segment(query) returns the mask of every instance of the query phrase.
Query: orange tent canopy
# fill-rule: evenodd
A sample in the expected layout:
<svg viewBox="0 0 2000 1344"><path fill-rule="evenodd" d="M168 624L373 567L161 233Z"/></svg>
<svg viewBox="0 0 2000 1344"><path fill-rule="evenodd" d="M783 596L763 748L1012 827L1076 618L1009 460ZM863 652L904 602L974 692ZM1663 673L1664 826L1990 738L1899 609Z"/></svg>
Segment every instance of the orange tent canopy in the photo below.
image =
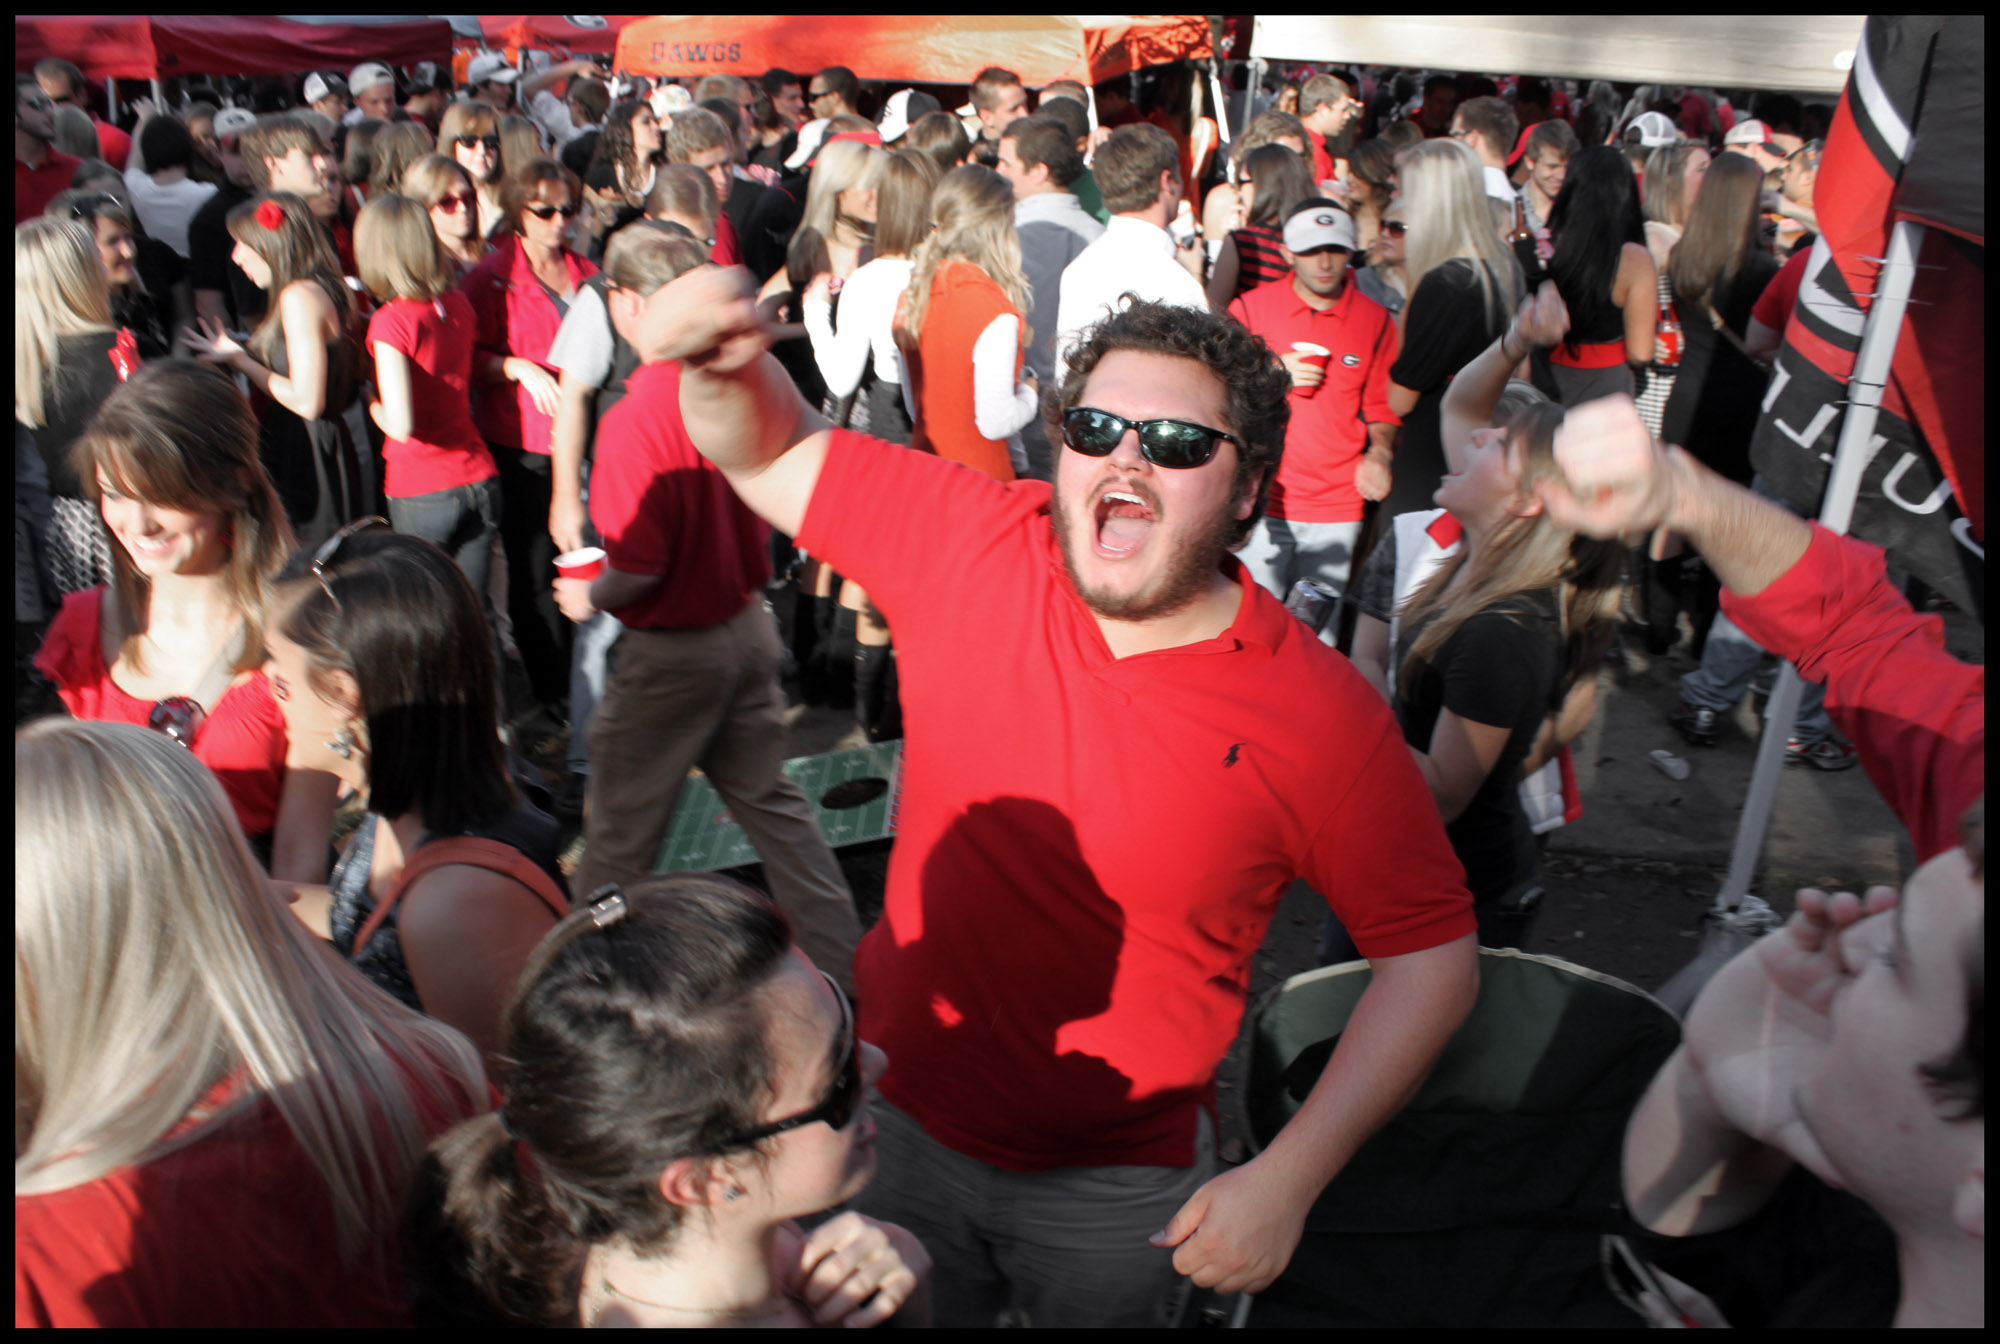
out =
<svg viewBox="0 0 2000 1344"><path fill-rule="evenodd" d="M1208 23L1204 16L882 16L806 15L802 16L657 16L630 24L620 32L614 64L623 73L676 77L723 73L754 77L775 66L806 74L833 64L845 65L863 79L920 83L969 83L982 68L996 65L1013 71L1031 87L1070 77L1092 84L1149 65L1211 56Z"/></svg>

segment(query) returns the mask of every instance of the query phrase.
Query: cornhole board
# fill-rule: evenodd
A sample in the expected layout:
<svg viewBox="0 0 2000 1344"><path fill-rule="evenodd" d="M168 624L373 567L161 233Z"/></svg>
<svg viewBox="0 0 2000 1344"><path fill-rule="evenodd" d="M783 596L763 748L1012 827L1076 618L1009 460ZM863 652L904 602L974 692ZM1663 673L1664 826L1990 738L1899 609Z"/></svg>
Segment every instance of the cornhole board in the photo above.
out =
<svg viewBox="0 0 2000 1344"><path fill-rule="evenodd" d="M837 849L894 835L899 794L902 740L898 739L859 748L798 758L786 762L783 769L807 797L816 822L830 847ZM759 863L760 857L708 779L694 771L684 786L653 871L711 871ZM829 790L850 781L882 780L887 786L859 805L828 807L825 802Z"/></svg>

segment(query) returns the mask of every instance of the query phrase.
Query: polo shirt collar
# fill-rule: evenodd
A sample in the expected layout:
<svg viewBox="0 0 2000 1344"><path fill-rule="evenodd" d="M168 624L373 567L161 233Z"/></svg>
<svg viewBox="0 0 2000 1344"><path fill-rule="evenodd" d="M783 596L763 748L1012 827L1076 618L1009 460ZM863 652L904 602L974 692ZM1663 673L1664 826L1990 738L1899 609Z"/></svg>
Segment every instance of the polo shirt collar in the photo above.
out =
<svg viewBox="0 0 2000 1344"><path fill-rule="evenodd" d="M1288 273L1283 283L1289 306L1288 315L1300 315L1308 317L1328 317L1343 321L1349 314L1356 287L1352 258L1350 253L1350 267L1344 277L1341 291L1330 308L1322 310L1312 308L1298 292L1295 274Z"/></svg>

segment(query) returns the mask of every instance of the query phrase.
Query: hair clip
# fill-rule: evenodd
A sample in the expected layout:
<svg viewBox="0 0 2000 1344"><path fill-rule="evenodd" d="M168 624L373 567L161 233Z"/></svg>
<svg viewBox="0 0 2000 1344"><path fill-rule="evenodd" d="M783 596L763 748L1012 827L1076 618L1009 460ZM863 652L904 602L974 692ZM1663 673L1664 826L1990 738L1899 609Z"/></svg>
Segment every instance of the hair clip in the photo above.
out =
<svg viewBox="0 0 2000 1344"><path fill-rule="evenodd" d="M277 230L284 221L283 210L275 200L266 199L256 207L255 216L257 223L267 230Z"/></svg>
<svg viewBox="0 0 2000 1344"><path fill-rule="evenodd" d="M588 903L588 908L594 925L601 930L617 922L629 913L629 906L618 884L612 883L600 887L591 893Z"/></svg>

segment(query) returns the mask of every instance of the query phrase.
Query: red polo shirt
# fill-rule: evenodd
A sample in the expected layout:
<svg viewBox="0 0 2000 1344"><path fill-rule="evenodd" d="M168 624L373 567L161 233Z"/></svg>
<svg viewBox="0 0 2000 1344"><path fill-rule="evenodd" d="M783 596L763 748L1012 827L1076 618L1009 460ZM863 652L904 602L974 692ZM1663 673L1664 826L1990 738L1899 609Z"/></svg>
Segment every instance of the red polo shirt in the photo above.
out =
<svg viewBox="0 0 2000 1344"><path fill-rule="evenodd" d="M1337 166L1326 148L1323 138L1316 133L1308 130L1307 137L1313 161L1313 171L1315 183L1337 179Z"/></svg>
<svg viewBox="0 0 2000 1344"><path fill-rule="evenodd" d="M711 627L735 617L756 597L770 576L767 527L741 501L720 472L696 451L682 424L679 405L680 367L674 362L640 367L627 382L625 394L598 425L590 484L590 512L612 567L627 573L665 576L665 581L642 601L612 611L627 626L676 629Z"/></svg>
<svg viewBox="0 0 2000 1344"><path fill-rule="evenodd" d="M1240 1023L1255 953L1287 885L1301 875L1324 893L1367 955L1399 955L1450 942L1476 927L1460 868L1387 704L1226 556L1243 601L1233 625L1217 639L1117 660L1069 581L1051 526L1046 482L1001 483L955 463L837 430L798 540L863 585L894 627L907 732L898 820L883 915L856 955L862 1035L889 1053L881 1091L946 1146L992 1165L1024 1172L1076 1165L1191 1165L1198 1114Z"/></svg>
<svg viewBox="0 0 2000 1344"><path fill-rule="evenodd" d="M17 157L16 174L15 218L17 225L27 219L44 213L50 201L58 194L70 187L73 174L80 163L78 159L51 148L40 167L32 168Z"/></svg>
<svg viewBox="0 0 2000 1344"><path fill-rule="evenodd" d="M1333 307L1322 312L1307 306L1289 274L1237 297L1229 314L1261 337L1279 354L1290 353L1294 342L1311 342L1331 350L1324 381L1313 398L1290 397L1291 416L1279 472L1270 492L1269 516L1309 523L1355 522L1362 519L1364 502L1354 484L1355 472L1367 444L1366 423L1401 424L1388 402L1388 373L1397 353L1398 337L1389 311L1362 293L1349 275Z"/></svg>
<svg viewBox="0 0 2000 1344"><path fill-rule="evenodd" d="M563 317L533 271L517 237L510 235L465 276L461 286L478 318L476 358L519 356L534 360L559 379L547 356ZM475 423L487 443L513 446L544 455L550 454L553 419L536 408L531 392L523 383L483 383L474 407ZM565 250L563 256L572 289L599 270L587 259Z"/></svg>

